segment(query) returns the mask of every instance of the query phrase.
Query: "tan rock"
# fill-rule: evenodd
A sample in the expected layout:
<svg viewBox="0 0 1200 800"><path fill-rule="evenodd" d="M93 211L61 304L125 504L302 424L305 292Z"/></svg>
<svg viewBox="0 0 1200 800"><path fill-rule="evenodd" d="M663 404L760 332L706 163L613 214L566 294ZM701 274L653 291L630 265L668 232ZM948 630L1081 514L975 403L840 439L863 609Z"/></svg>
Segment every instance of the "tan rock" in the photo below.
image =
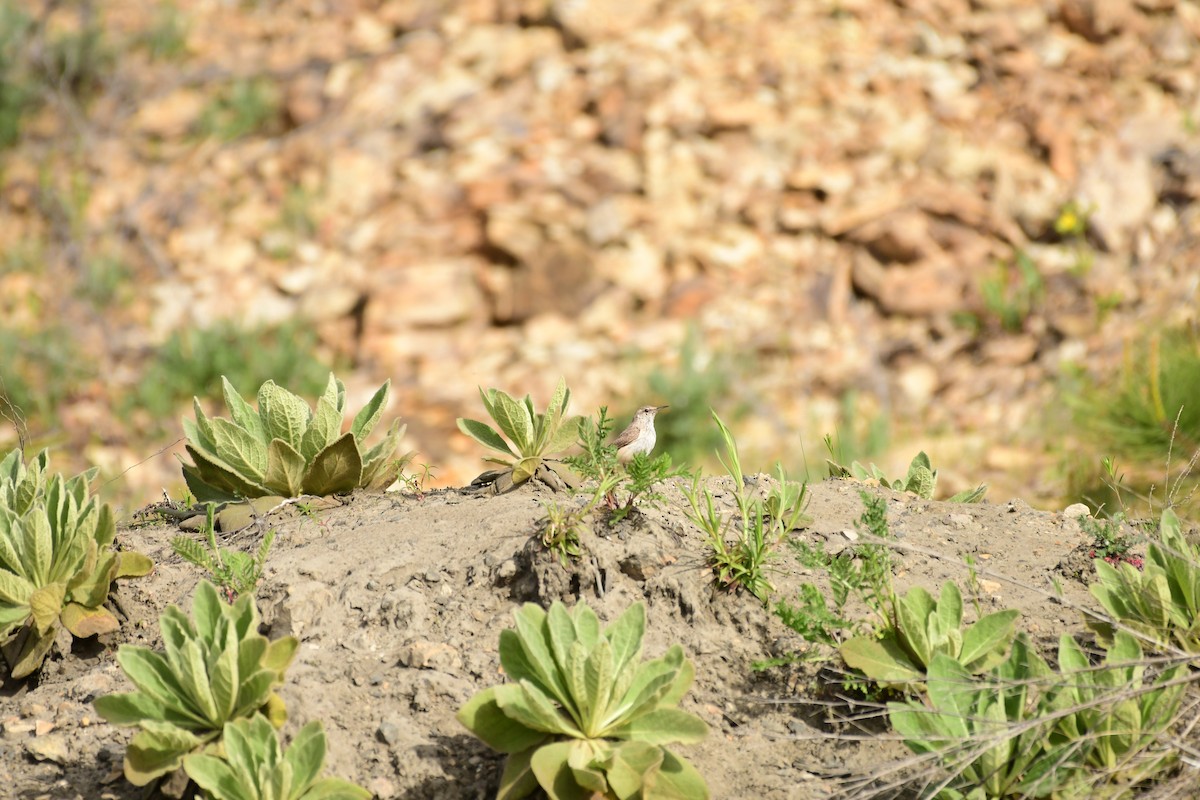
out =
<svg viewBox="0 0 1200 800"><path fill-rule="evenodd" d="M144 134L164 138L178 138L186 134L198 120L207 102L205 94L197 90L189 88L181 88L157 98L152 98L141 104L133 119L133 128Z"/></svg>
<svg viewBox="0 0 1200 800"><path fill-rule="evenodd" d="M364 325L369 329L387 332L414 328L438 328L472 321L481 322L486 318L486 307L478 279L479 266L473 258L435 260L393 271L374 277L374 287L369 295Z"/></svg>

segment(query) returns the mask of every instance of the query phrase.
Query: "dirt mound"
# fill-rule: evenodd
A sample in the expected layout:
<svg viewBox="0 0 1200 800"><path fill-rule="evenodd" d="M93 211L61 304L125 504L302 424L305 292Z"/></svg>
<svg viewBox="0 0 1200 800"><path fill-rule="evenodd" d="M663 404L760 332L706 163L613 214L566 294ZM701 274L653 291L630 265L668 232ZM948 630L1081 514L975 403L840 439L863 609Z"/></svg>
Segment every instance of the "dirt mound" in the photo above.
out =
<svg viewBox="0 0 1200 800"><path fill-rule="evenodd" d="M454 713L474 692L502 681L497 654L498 635L519 603L585 600L607 621L639 599L647 603L646 657L656 657L677 641L695 661L697 679L682 706L704 718L713 731L704 743L680 749L704 775L715 798L806 798L828 796L851 780L908 754L901 743L883 736L854 741L829 737L840 729L823 709L834 698L812 664L755 672L754 663L797 650L804 642L750 596L714 592L703 562L703 540L683 514L679 485L670 485L666 507L637 514L610 529L602 523L584 535L585 556L563 568L534 538L545 500L564 498L534 487L493 498L444 489L424 496L356 495L337 508L304 512L292 506L267 521L278 533L258 598L268 636L296 635L303 644L281 691L290 711L289 733L312 719L323 720L330 740L327 772L359 782L383 798L480 798L493 796L503 760L458 725ZM120 641L159 647L157 616L170 602L187 606L200 574L170 551L171 526L123 528L118 541L154 556L158 567L150 577L122 582L115 600L124 620L120 631L101 643L78 643L69 658L49 660L38 685L7 686L0 707L6 747L0 749L0 794L16 798L133 800L147 796L120 777L123 749L132 732L99 721L90 703L98 695L128 689L114 654ZM974 556L983 589L982 612L1013 606L1022 612L1020 626L1041 642L1082 626L1070 603L1087 603L1086 589L1075 581L1062 581L1066 605L1049 600L1060 560L1084 538L1075 521L1013 503L957 505L886 492L890 529L897 538L896 587L920 584L934 589L949 578L966 585L965 557ZM828 480L810 487L809 524L793 536L839 549L862 511L858 482ZM775 563L776 598L794 598L800 583L814 579L785 551ZM712 480L719 501L733 508L729 480ZM253 549L258 535L241 534L233 545Z"/></svg>

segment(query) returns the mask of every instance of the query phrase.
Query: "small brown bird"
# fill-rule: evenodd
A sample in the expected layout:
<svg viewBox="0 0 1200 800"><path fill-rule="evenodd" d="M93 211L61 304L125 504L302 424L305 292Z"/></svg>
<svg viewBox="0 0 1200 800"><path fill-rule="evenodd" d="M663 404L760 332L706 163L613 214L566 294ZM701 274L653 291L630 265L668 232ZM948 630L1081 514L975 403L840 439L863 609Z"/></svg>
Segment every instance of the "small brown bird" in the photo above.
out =
<svg viewBox="0 0 1200 800"><path fill-rule="evenodd" d="M630 425L613 440L612 444L617 447L617 456L619 463L628 464L636 454L641 453L649 454L654 448L656 441L656 433L654 423L656 414L661 410L668 408L667 404L662 406L646 406L637 410Z"/></svg>

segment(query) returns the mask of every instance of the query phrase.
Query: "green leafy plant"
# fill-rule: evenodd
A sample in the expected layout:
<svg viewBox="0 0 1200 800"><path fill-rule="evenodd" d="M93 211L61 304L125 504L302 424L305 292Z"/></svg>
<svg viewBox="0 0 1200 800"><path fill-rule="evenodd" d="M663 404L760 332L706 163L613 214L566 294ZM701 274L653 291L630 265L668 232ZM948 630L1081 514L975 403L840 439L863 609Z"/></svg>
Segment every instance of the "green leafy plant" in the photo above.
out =
<svg viewBox="0 0 1200 800"><path fill-rule="evenodd" d="M541 522L540 540L543 547L557 555L561 564L565 567L569 559L577 559L582 556L583 550L580 538L580 529L585 523L587 517L599 500L600 495L593 495L586 505L576 509L569 509L555 501L545 504L546 517Z"/></svg>
<svg viewBox="0 0 1200 800"><path fill-rule="evenodd" d="M780 600L773 610L784 623L808 641L838 647L853 635L876 637L891 625L888 604L892 595L890 549L886 543L891 537L887 526L886 501L863 491L859 494L866 508L855 525L859 531L870 535L870 539L836 554L829 553L822 543L810 544L799 540L790 542L797 559L803 566L827 573L835 610L828 609L825 597L817 586L809 582L802 584L796 604ZM874 622L848 616L844 608L852 597L856 598L872 612Z"/></svg>
<svg viewBox="0 0 1200 800"><path fill-rule="evenodd" d="M433 476L435 471L434 467L427 463L421 464L419 470L411 473L407 472L406 468L411 461L411 455L403 458L394 460L390 466L397 478L384 491L391 492L402 492L414 495L419 499L423 499L426 493L426 485Z"/></svg>
<svg viewBox="0 0 1200 800"><path fill-rule="evenodd" d="M1124 533L1122 529L1126 521L1125 513L1119 512L1106 519L1086 516L1079 519L1080 525L1086 535L1090 536L1092 541L1089 551L1091 559L1100 558L1115 567L1123 562L1140 569L1144 564L1143 559L1131 553L1132 547L1136 545L1139 539L1136 535Z"/></svg>
<svg viewBox="0 0 1200 800"><path fill-rule="evenodd" d="M776 555L779 544L802 523L807 499L807 485L788 481L782 467L777 467L777 482L769 488L765 497L748 485L742 468L735 438L716 412L711 412L725 444L726 456L717 455L733 482L737 516L727 516L718 510L711 490L704 486L699 471L694 475L692 485L683 489L688 506L683 512L703 534L710 552L709 561L719 587L731 589L744 589L765 603L774 588L766 574L767 565Z"/></svg>
<svg viewBox="0 0 1200 800"><path fill-rule="evenodd" d="M32 18L17 4L9 0L0 3L0 148L10 147L16 143L19 137L23 117L37 105L39 92L32 74L32 65L25 48L34 24Z"/></svg>
<svg viewBox="0 0 1200 800"><path fill-rule="evenodd" d="M560 379L544 414L536 414L531 397L527 395L522 402L497 389L480 389L480 395L486 410L498 427L499 431L484 423L469 418L458 418L457 425L462 432L484 446L503 454L504 458L488 457L483 460L506 467L502 474L511 482L511 488L525 483L543 467L548 456L562 451L575 443L579 435L579 417L566 417L571 394L564 380ZM509 438L507 443L501 434Z"/></svg>
<svg viewBox="0 0 1200 800"><path fill-rule="evenodd" d="M1012 333L1021 332L1027 318L1042 305L1045 295L1045 283L1036 265L1025 251L1017 251L1012 264L1000 264L993 275L984 279L980 286L984 306L991 315L998 320L1003 330Z"/></svg>
<svg viewBox="0 0 1200 800"><path fill-rule="evenodd" d="M98 697L93 703L98 714L112 724L140 728L127 747L123 768L127 780L140 787L180 767L186 756L219 739L227 722L261 713L277 728L286 720L286 708L274 690L278 687L298 648L298 639L288 636L270 642L257 632L258 616L251 594L244 595L231 605L224 603L213 585L203 580L194 591L191 619L173 604L162 613L159 622L165 653L140 646L121 645L117 660L137 691Z"/></svg>
<svg viewBox="0 0 1200 800"><path fill-rule="evenodd" d="M913 587L902 597L891 597L892 621L879 638L858 635L841 645L840 654L847 665L884 687L916 688L925 678L925 671L935 655L941 653L955 660L971 675L988 671L1002 661L1015 634L1016 610L1008 609L986 615L964 629L962 621L963 608L961 595L955 583L947 582L943 585L937 601L923 587Z"/></svg>
<svg viewBox="0 0 1200 800"><path fill-rule="evenodd" d="M1200 447L1200 405L1194 401L1200 394L1200 332L1192 327L1152 333L1143 340L1131 343L1125 352L1121 367L1116 373L1096 382L1085 382L1068 399L1082 428L1101 442L1106 451L1145 462L1161 464L1171 451L1193 452Z"/></svg>
<svg viewBox="0 0 1200 800"><path fill-rule="evenodd" d="M228 601L232 602L240 595L253 594L262 575L267 557L275 536L275 530L268 530L254 555L218 546L216 541L215 504L208 502L206 510L206 522L202 531L207 547L186 536L176 536L171 541L171 548L185 560L202 569L214 580Z"/></svg>
<svg viewBox="0 0 1200 800"><path fill-rule="evenodd" d="M950 773L929 795L950 800L987 800L1001 798L1127 797L1132 786L1164 770L1179 754L1162 743L1163 736L1179 715L1188 667L1180 665L1163 670L1147 687L1145 679L1146 664L1135 638L1121 631L1102 664L1093 667L1071 635L1061 637L1059 651L1060 673L1051 669L1021 633L1015 640L1009 657L986 676L973 676L951 656L938 652L929 667L926 699L888 703L890 722L914 752L934 755Z"/></svg>
<svg viewBox="0 0 1200 800"><path fill-rule="evenodd" d="M326 739L321 723L315 720L299 730L286 752L281 749L276 731L264 717L256 715L249 719L239 719L225 723L222 738L223 756L199 753L186 756L183 762L186 773L204 792L207 800L370 800L372 793L348 781L331 777L319 778L326 754Z"/></svg>
<svg viewBox="0 0 1200 800"><path fill-rule="evenodd" d="M1088 587L1109 617L1087 616L1087 624L1105 644L1112 643L1116 627L1125 628L1163 647L1177 647L1188 653L1200 653L1200 547L1189 542L1183 535L1178 517L1171 508L1161 514L1159 536L1150 541L1143 571L1126 561L1115 567L1098 557L1094 562L1098 580Z"/></svg>
<svg viewBox="0 0 1200 800"><path fill-rule="evenodd" d="M1056 690L1054 708L1065 710L1049 737L1050 747L1078 747L1080 763L1102 773L1110 789L1101 796L1116 794L1112 789L1129 788L1162 772L1178 759L1179 751L1163 742L1169 729L1178 719L1187 684L1188 666L1183 664L1161 671L1146 691L1146 663L1142 649L1135 636L1118 630L1101 666L1094 666L1072 636L1065 634L1060 639L1059 664L1064 680ZM1093 791L1092 781L1075 772L1077 785L1074 791L1063 789L1063 796L1082 796Z"/></svg>
<svg viewBox="0 0 1200 800"><path fill-rule="evenodd" d="M186 51L188 21L173 2L156 4L149 26L137 39L137 43L145 48L153 60L174 60L184 55Z"/></svg>
<svg viewBox="0 0 1200 800"><path fill-rule="evenodd" d="M266 133L281 128L283 120L281 92L275 82L266 75L252 78L238 78L223 88L203 110L198 125L198 134L204 137L214 136L224 141L230 141L247 136Z"/></svg>
<svg viewBox="0 0 1200 800"><path fill-rule="evenodd" d="M671 478L688 474L685 467L674 467L669 453L663 453L656 457L652 458L646 454L639 453L634 455L626 467L625 479L619 482L613 492L618 501L609 518L609 524L614 525L626 517L637 507L659 508L666 500L665 495L657 488ZM625 496L623 501L620 497L623 492Z"/></svg>
<svg viewBox="0 0 1200 800"><path fill-rule="evenodd" d="M267 380L258 391L256 412L223 377L224 398L232 418L206 418L198 400L194 400L195 421L183 419L187 442L186 449L194 463L182 465L187 486L200 502L223 501L275 495L284 496L345 494L357 488L370 488L387 478L386 467L405 429L396 419L381 442L368 450L364 443L382 415L391 381L385 382L353 420L347 433L341 433L346 399L345 386L331 374L314 412L302 399Z"/></svg>
<svg viewBox="0 0 1200 800"><path fill-rule="evenodd" d="M936 488L938 471L933 469L928 455L922 450L913 459L904 478L890 481L879 467L873 464L868 468L856 461L848 468L830 460L826 461L831 477L850 478L864 481L875 480L885 487L898 491L910 492L926 500L933 499ZM951 502L971 503L981 501L987 490L986 484L981 484L978 488L961 492L947 499ZM830 445L828 438L825 444Z"/></svg>
<svg viewBox="0 0 1200 800"><path fill-rule="evenodd" d="M1066 745L1048 750L1045 741L1054 721L1045 716L1045 689L1054 673L1022 633L1015 639L1009 656L987 677L975 678L955 659L943 653L935 654L928 668L926 700L888 703L890 723L915 753L935 755L952 774L931 794L949 800L982 800L994 798L1049 797L1065 779Z"/></svg>
<svg viewBox="0 0 1200 800"><path fill-rule="evenodd" d="M25 677L41 667L61 627L80 639L118 629L118 619L103 606L114 579L148 574L154 565L146 556L135 552L119 552L114 549L115 525L110 507L89 494L88 486L95 473L95 468L69 479L48 472L48 453L43 451L26 465L20 450L13 449L0 462L0 649L14 679Z"/></svg>
<svg viewBox="0 0 1200 800"><path fill-rule="evenodd" d="M558 601L547 612L530 603L515 611L516 628L500 632L500 661L511 683L489 688L474 696L458 713L458 720L493 749L508 754L497 798L503 800L526 797L540 788L553 800L581 798L708 798L706 783L692 765L663 745L700 741L707 733L707 725L697 717L676 707L694 679L694 667L675 644L660 658L641 663L646 610L641 602L633 605L603 631L594 612L582 601L570 612Z"/></svg>

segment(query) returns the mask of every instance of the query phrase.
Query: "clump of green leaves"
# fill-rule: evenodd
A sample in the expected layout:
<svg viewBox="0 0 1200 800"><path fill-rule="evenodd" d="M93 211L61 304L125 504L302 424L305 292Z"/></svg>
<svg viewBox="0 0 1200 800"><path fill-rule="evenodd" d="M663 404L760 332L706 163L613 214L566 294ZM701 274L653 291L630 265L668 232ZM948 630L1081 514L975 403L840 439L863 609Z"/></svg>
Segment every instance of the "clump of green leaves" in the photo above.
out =
<svg viewBox="0 0 1200 800"><path fill-rule="evenodd" d="M970 674L980 674L991 669L1003 660L1015 634L1016 610L1008 609L986 615L964 629L962 621L963 608L961 595L955 583L947 582L941 588L940 597L936 600L923 587L914 587L901 597L891 596L891 624L883 630L881 637L857 636L842 644L839 651L847 666L860 671L883 688L914 688L924 681L926 670L936 655L943 654L955 660Z"/></svg>
<svg viewBox="0 0 1200 800"><path fill-rule="evenodd" d="M230 603L243 594L254 594L265 567L265 563L275 536L275 530L268 530L254 555L218 546L216 539L215 504L209 502L206 506L206 522L202 530L207 548L191 538L184 536L175 536L171 541L171 548L182 558L205 571L215 582Z"/></svg>
<svg viewBox="0 0 1200 800"><path fill-rule="evenodd" d="M1046 740L1053 721L1047 718L1045 689L1054 673L1023 634L1016 638L1009 657L988 676L975 679L961 664L946 654L936 654L928 668L926 701L893 702L888 704L890 722L914 752L935 754L952 775L939 785L943 797L965 800L1017 797L1050 797L1063 780L1061 760L1067 756L1065 748L1046 749Z"/></svg>
<svg viewBox="0 0 1200 800"><path fill-rule="evenodd" d="M725 446L726 456L717 455L733 482L737 515L727 515L718 510L713 494L703 483L699 473L695 474L691 487L683 489L688 505L684 512L703 534L710 552L709 560L717 586L728 589L745 589L765 604L774 588L766 574L768 563L775 557L778 547L790 533L802 524L807 497L807 484L788 481L782 467L777 467L777 479L764 496L748 483L742 469L735 438L718 415L712 412Z"/></svg>
<svg viewBox="0 0 1200 800"><path fill-rule="evenodd" d="M489 688L474 696L458 713L458 720L493 749L508 754L498 797L516 800L541 789L553 800L589 797L693 798L699 800L710 797L705 782L693 766L664 745L696 742L707 736L707 726L701 719L676 707L694 679L694 669L679 645L673 645L662 658L641 662L645 618L644 604L635 604L602 631L595 613L582 601L571 612L556 601L548 612L530 603L515 612L516 628L500 632L500 661L511 683Z"/></svg>
<svg viewBox="0 0 1200 800"><path fill-rule="evenodd" d="M803 566L827 573L835 609L830 610L823 593L812 583L802 583L796 605L781 600L773 609L783 622L808 641L838 647L851 635L875 637L890 625L888 606L891 596L891 552L886 542L891 538L887 523L885 500L863 491L859 494L866 508L856 524L858 532L868 534L870 539L833 555L823 545L794 540L791 544L798 560ZM848 617L844 608L852 597L858 599L872 612L874 622Z"/></svg>
<svg viewBox="0 0 1200 800"><path fill-rule="evenodd" d="M898 491L910 492L923 499L929 500L933 498L936 488L938 471L932 468L931 461L925 452L921 451L913 459L904 478L890 481L879 467L872 463L869 468L856 461L848 468L841 465L830 459L826 461L831 477L851 478L863 481L875 480L885 487ZM961 492L949 498L950 502L971 503L981 501L987 490L986 484L981 484L978 488ZM827 447L831 444L827 438Z"/></svg>
<svg viewBox="0 0 1200 800"><path fill-rule="evenodd" d="M1091 538L1090 557L1102 559L1114 567L1123 562L1128 563L1139 569L1143 566L1143 560L1131 553L1131 549L1138 543L1139 537L1133 534L1123 532L1123 528L1126 523L1126 516L1122 511L1109 518L1080 517L1079 521L1083 532Z"/></svg>
<svg viewBox="0 0 1200 800"><path fill-rule="evenodd" d="M985 308L1000 324L1004 331L1012 333L1020 332L1029 316L1039 309L1045 298L1045 282L1032 258L1025 251L1017 251L1012 264L1000 264L993 274L982 281L980 288Z"/></svg>
<svg viewBox="0 0 1200 800"><path fill-rule="evenodd" d="M888 704L890 722L914 752L933 754L951 773L935 789L937 797L973 799L1030 797L1124 797L1135 784L1163 771L1179 753L1158 743L1179 717L1187 666L1179 665L1163 671L1147 686L1142 651L1133 637L1120 631L1101 666L1094 667L1070 635L1061 637L1059 651L1060 673L1051 669L1021 633L1015 640L1009 657L986 676L973 676L952 657L938 652L929 667L926 698Z"/></svg>
<svg viewBox="0 0 1200 800"><path fill-rule="evenodd" d="M565 567L569 559L577 559L582 556L583 548L580 537L580 528L586 524L586 520L602 495L596 494L581 508L571 509L557 502L545 503L546 518L541 521L540 540L543 547L557 555L561 564Z"/></svg>
<svg viewBox="0 0 1200 800"><path fill-rule="evenodd" d="M1120 371L1094 384L1082 388L1071 401L1078 423L1104 446L1104 450L1149 463L1162 463L1173 450L1190 453L1200 447L1200 404L1194 401L1200 394L1200 329L1187 328L1153 333L1144 340L1133 343L1126 349Z"/></svg>
<svg viewBox="0 0 1200 800"><path fill-rule="evenodd" d="M7 0L0 3L0 148L6 148L15 144L19 137L23 116L37 104L39 93L33 74L32 62L24 51L34 24L32 19L18 4Z"/></svg>
<svg viewBox="0 0 1200 800"><path fill-rule="evenodd" d="M147 575L154 565L146 556L135 552L119 552L114 549L115 525L110 507L90 494L88 486L95 474L95 468L66 480L61 474L49 475L46 450L26 464L19 449L13 449L0 462L0 649L14 679L25 677L41 667L61 627L80 639L118 629L118 619L103 606L115 578Z"/></svg>
<svg viewBox="0 0 1200 800"><path fill-rule="evenodd" d="M1182 532L1178 515L1169 507L1161 515L1158 537L1150 540L1143 571L1126 561L1115 567L1099 557L1093 561L1098 580L1088 587L1108 615L1108 620L1089 615L1086 623L1105 644L1112 642L1116 626L1126 628L1163 647L1176 647L1188 653L1200 653L1200 548L1186 539Z"/></svg>
<svg viewBox="0 0 1200 800"><path fill-rule="evenodd" d="M1055 707L1073 712L1062 715L1050 737L1051 746L1073 745L1082 748L1081 764L1104 773L1107 783L1129 788L1162 772L1178 759L1179 749L1166 745L1164 738L1177 720L1187 686L1188 666L1181 664L1161 671L1146 691L1146 664L1142 647L1134 636L1122 631L1116 633L1102 665L1094 666L1074 638L1065 633L1060 639L1059 666L1065 680L1056 690ZM1064 791L1063 796L1082 796L1090 790L1090 783L1077 774L1076 792Z"/></svg>
<svg viewBox="0 0 1200 800"><path fill-rule="evenodd" d="M126 749L123 772L131 783L142 786L180 767L184 757L221 738L226 722L262 713L277 729L286 719L286 707L275 692L298 647L298 639L288 636L270 642L257 632L259 619L252 594L242 595L232 606L223 602L213 584L202 580L193 596L191 619L173 604L166 608L159 621L165 653L140 646L121 645L117 660L137 691L99 697L93 702L98 714L114 725L140 727Z"/></svg>
<svg viewBox="0 0 1200 800"><path fill-rule="evenodd" d="M502 465L507 469L489 475L500 492L523 484L545 467L547 457L564 450L576 442L579 434L579 416L566 416L571 394L564 379L560 379L544 414L537 413L528 394L522 402L498 389L479 390L485 408L500 431L474 419L458 418L457 425L463 433L488 448L503 454L503 458L485 457L485 461Z"/></svg>
<svg viewBox="0 0 1200 800"><path fill-rule="evenodd" d="M277 732L263 716L256 715L249 719L236 719L225 724L221 738L223 755L199 753L185 756L184 767L187 774L205 793L208 800L370 800L372 793L351 782L331 777L319 778L326 754L325 734L319 720L301 727L286 752L280 746Z"/></svg>
<svg viewBox="0 0 1200 800"><path fill-rule="evenodd" d="M198 125L198 132L202 137L213 136L224 141L230 141L251 135L264 134L280 129L283 123L282 110L282 97L278 86L270 77L261 76L249 78L238 78L222 88L203 110Z"/></svg>
<svg viewBox="0 0 1200 800"><path fill-rule="evenodd" d="M198 400L194 400L195 420L182 420L187 440L186 450L195 463L182 465L189 491L201 502L217 502L258 497L345 494L357 488L370 488L387 479L387 466L405 429L396 419L381 442L366 450L365 441L382 415L391 381L385 382L353 420L347 433L341 434L346 400L345 386L330 373L326 388L313 411L301 398L267 380L258 391L257 411L222 377L225 400L232 418L206 418Z"/></svg>

